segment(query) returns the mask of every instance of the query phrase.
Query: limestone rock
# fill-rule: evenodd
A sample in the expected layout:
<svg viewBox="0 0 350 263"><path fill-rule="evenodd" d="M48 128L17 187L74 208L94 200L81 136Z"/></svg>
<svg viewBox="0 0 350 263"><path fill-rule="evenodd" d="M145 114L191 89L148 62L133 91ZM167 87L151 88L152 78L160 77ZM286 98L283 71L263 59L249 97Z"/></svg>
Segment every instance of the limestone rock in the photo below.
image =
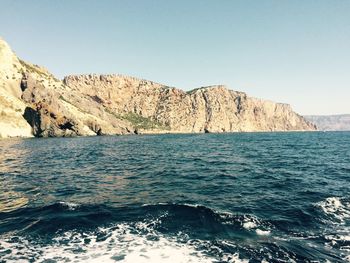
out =
<svg viewBox="0 0 350 263"><path fill-rule="evenodd" d="M182 90L145 80L119 75L86 75L66 76L62 82L56 78L45 68L18 59L6 42L0 39L0 137L11 137L15 136L26 137L34 136L41 137L74 136L118 134L162 133L221 132L254 131L279 131L302 130L315 130L315 126L294 112L289 105L251 98L242 92L233 91L224 86L215 86L205 87L186 92Z"/></svg>
<svg viewBox="0 0 350 263"><path fill-rule="evenodd" d="M13 137L29 137L33 136L29 125L22 116L26 107L25 103L21 99L20 81L22 76L21 72L22 66L17 57L12 51L7 43L0 38L0 138Z"/></svg>
<svg viewBox="0 0 350 263"><path fill-rule="evenodd" d="M213 86L196 89L188 92L149 81L118 75L81 75L64 77L64 83L73 89L93 98L110 111L121 116L134 114L158 124L153 128L158 133L160 128L166 132L180 132L184 133L197 132L226 132L249 131L279 131L302 130L316 130L315 126L293 111L289 105L248 97L245 93L230 90L224 86Z"/></svg>
<svg viewBox="0 0 350 263"><path fill-rule="evenodd" d="M59 103L58 99L59 95L54 91L46 88L32 77L32 75L28 73L24 73L21 83L21 88L23 91L22 97L23 101L27 103L28 106L26 108L23 116L32 127L34 135L38 137L56 137L67 136L86 135L81 131L83 128L79 121L69 114L65 108Z"/></svg>

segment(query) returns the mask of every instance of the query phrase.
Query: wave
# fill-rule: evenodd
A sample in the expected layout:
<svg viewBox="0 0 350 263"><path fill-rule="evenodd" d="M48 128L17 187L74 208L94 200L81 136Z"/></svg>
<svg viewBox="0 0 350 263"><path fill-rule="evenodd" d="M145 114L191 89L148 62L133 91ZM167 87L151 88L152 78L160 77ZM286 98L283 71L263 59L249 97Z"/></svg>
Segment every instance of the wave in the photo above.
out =
<svg viewBox="0 0 350 263"><path fill-rule="evenodd" d="M316 206L320 207L325 215L329 216L332 219L336 219L336 223L344 223L346 219L350 219L350 200L346 198L334 197L329 197L324 200L316 204Z"/></svg>
<svg viewBox="0 0 350 263"><path fill-rule="evenodd" d="M25 197L21 195L21 193L13 191L11 191L3 190L7 188L1 186L0 201L0 213L10 212L23 207L27 205L29 200Z"/></svg>
<svg viewBox="0 0 350 263"><path fill-rule="evenodd" d="M26 232L40 234L54 233L59 230L66 231L74 229L85 229L94 228L112 223L116 223L141 221L150 222L155 229L163 233L174 233L180 231L185 231L196 238L201 238L203 233L207 237L216 237L218 233L223 237L233 234L229 232L241 232L246 234L271 232L273 228L272 224L267 221L261 220L253 215L243 214L235 214L227 212L218 211L201 205L165 203L153 204L145 204L141 206L115 207L110 207L103 205L96 205L92 204L88 205L71 202L58 202L50 205L39 207L27 207L4 213L0 213L0 219L3 223L0 226L0 234L16 230L21 233L18 225L23 226Z"/></svg>
<svg viewBox="0 0 350 263"><path fill-rule="evenodd" d="M203 231L212 231L216 233L219 232L223 235L227 234L232 235L229 230L232 230L236 233L240 232L242 234L255 233L258 235L269 235L273 228L272 224L266 221L259 219L253 215L237 214L215 210L198 204L174 204L161 203L154 205L144 205L151 209L158 209L166 211L166 216L162 216L163 220L163 224L166 223L167 219L171 219L171 221L181 221L180 225L184 225L188 224L198 229L203 227Z"/></svg>
<svg viewBox="0 0 350 263"><path fill-rule="evenodd" d="M253 236L265 235L265 231L270 231L267 223L251 215L237 215L230 213L217 211L201 205L181 204L151 204L133 207L109 207L102 205L85 205L69 202L59 202L47 206L32 208L22 208L12 212L0 214L0 219L9 225L0 225L1 229L8 228L0 237L0 258L8 262L15 262L25 256L39 262L51 260L55 261L88 262L112 262L116 261L125 262L247 262L248 254L241 256L242 248L236 244L231 244L229 240L236 237L239 241L244 241L244 236ZM254 226L246 228L248 222L254 222ZM17 228L20 223L22 228Z"/></svg>
<svg viewBox="0 0 350 263"><path fill-rule="evenodd" d="M324 242L325 246L329 249L335 249L339 251L339 254L345 262L350 262L350 202L349 198L341 197L329 197L322 201L317 203L316 207L320 208L324 216L324 221L328 227L324 231L321 238Z"/></svg>
<svg viewBox="0 0 350 263"><path fill-rule="evenodd" d="M7 240L0 240L0 254L5 262L31 261L42 262L131 262L165 262L180 262L178 263L193 262L205 263L214 262L230 262L235 263L248 262L248 260L241 259L237 252L232 254L223 251L216 247L216 254L212 256L206 248L211 246L208 241L196 240L192 240L184 241L181 233L173 237L162 234L150 227L158 222L137 222L132 224L118 224L107 227L100 227L95 231L88 232L68 231L55 236L49 243L37 243L36 241L20 237L13 237Z"/></svg>
<svg viewBox="0 0 350 263"><path fill-rule="evenodd" d="M76 203L68 202L61 202L57 203L59 204L63 207L64 207L68 208L68 210L72 210L73 211L79 207L80 205Z"/></svg>
<svg viewBox="0 0 350 263"><path fill-rule="evenodd" d="M28 259L32 258L38 262L64 261L75 262L186 262L247 262L251 259L268 262L275 260L286 262L293 261L308 261L310 257L309 249L316 253L316 249L304 246L301 239L294 239L290 244L291 233L283 233L273 221L264 220L254 215L246 214L237 214L215 210L201 205L164 203L122 207L110 207L103 205L89 205L72 202L59 202L47 206L31 208L27 207L6 213L0 213L0 254L0 259L6 262L14 262L24 258ZM346 233L337 233L337 243L341 245L338 249L344 249L348 243ZM317 247L318 258L327 258L327 250ZM321 241L328 244L332 242L332 236L330 232L328 238L324 237ZM315 245L320 244L319 240L307 239Z"/></svg>

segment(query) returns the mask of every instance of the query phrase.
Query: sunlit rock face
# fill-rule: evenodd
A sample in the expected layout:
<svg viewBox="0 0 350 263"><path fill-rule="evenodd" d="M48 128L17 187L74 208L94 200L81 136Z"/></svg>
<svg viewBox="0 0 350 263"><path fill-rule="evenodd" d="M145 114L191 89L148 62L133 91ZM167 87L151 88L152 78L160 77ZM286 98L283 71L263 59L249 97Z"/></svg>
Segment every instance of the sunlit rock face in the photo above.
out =
<svg viewBox="0 0 350 263"><path fill-rule="evenodd" d="M25 120L22 116L26 106L24 102L21 99L21 92L20 85L23 67L17 57L12 51L7 43L0 38L0 137L28 137L33 136L30 125Z"/></svg>
<svg viewBox="0 0 350 263"><path fill-rule="evenodd" d="M79 136L113 134L160 133L223 132L252 131L279 131L302 130L316 130L315 126L294 112L289 105L276 103L249 97L245 93L230 90L224 86L213 86L200 88L187 92L150 81L119 75L89 75L67 76L62 82L56 78L44 68L23 61L17 58L5 41L0 41L0 137L28 137L33 136L42 137Z"/></svg>
<svg viewBox="0 0 350 263"><path fill-rule="evenodd" d="M162 127L173 132L225 132L248 131L279 131L302 130L314 130L315 126L293 111L289 105L248 97L245 93L230 90L224 86L213 86L196 89L188 92L149 81L118 75L81 75L79 76L69 76L64 79L64 83L73 89L94 98L110 111L121 116L132 113L157 122Z"/></svg>

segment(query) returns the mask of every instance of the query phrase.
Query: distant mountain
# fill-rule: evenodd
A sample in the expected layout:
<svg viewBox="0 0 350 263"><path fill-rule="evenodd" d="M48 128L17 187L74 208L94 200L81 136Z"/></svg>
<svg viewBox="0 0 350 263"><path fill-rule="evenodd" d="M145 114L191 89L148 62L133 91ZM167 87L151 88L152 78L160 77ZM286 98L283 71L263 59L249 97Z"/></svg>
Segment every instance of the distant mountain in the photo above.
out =
<svg viewBox="0 0 350 263"><path fill-rule="evenodd" d="M304 116L306 119L313 123L317 126L318 130L337 131L350 131L350 114L343 114L339 115L312 115Z"/></svg>
<svg viewBox="0 0 350 263"><path fill-rule="evenodd" d="M59 80L44 68L21 60L14 54L8 44L0 38L0 137L47 137L116 134L171 133L230 132L315 130L315 126L293 111L289 105L253 98L242 92L233 91L222 85L201 88L186 92L182 90L146 80L118 75L89 75L67 76L63 81Z"/></svg>

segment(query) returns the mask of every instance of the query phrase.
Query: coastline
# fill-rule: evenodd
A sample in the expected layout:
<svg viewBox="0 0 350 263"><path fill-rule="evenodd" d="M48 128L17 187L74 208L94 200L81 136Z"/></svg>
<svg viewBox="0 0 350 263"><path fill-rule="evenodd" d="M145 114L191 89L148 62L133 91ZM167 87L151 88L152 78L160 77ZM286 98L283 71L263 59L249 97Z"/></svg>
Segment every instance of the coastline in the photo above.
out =
<svg viewBox="0 0 350 263"><path fill-rule="evenodd" d="M246 131L212 132L183 132L178 131L158 132L144 132L140 133L120 134L115 134L93 135L87 135L65 136L41 137L34 136L23 137L25 136L4 137L0 137L0 140L26 139L38 139L61 138L82 138L103 137L116 137L123 136L121 137L130 136L141 136L164 135L201 135L208 134L206 135L233 134L252 134L256 133L261 134L267 133L266 134L292 133L312 133L335 132L350 132L350 131L333 131L311 130L277 130L275 131Z"/></svg>

